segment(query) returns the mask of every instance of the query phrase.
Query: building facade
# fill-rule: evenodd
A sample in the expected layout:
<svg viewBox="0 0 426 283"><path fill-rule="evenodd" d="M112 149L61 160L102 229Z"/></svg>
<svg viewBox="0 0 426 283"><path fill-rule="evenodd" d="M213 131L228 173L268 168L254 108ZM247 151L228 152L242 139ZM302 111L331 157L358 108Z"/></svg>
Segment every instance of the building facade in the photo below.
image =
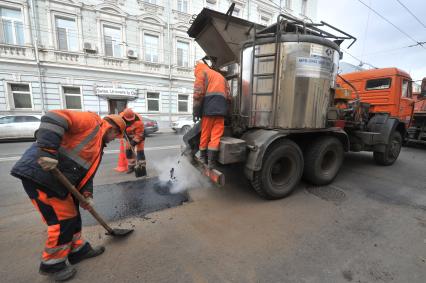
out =
<svg viewBox="0 0 426 283"><path fill-rule="evenodd" d="M40 113L55 109L71 109L96 112L101 115L120 112L124 107L131 107L139 113L157 120L164 125L181 116L192 115L193 67L195 60L203 57L203 52L186 33L192 17L206 7L224 12L235 2L234 15L246 19L267 25L272 23L280 11L302 18L307 17L316 20L316 0L182 0L7 0L0 0L0 115L20 113Z"/></svg>

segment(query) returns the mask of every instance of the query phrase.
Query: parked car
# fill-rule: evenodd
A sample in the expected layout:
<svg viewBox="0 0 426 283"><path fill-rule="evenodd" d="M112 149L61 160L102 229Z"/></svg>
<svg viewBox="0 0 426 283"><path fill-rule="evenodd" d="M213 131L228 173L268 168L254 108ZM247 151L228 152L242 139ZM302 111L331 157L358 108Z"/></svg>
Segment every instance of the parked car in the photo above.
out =
<svg viewBox="0 0 426 283"><path fill-rule="evenodd" d="M41 116L39 115L8 115L0 117L0 140L7 140L30 139L34 139L34 132L39 128Z"/></svg>
<svg viewBox="0 0 426 283"><path fill-rule="evenodd" d="M159 129L157 121L153 120L146 117L142 117L144 124L144 133L146 136L153 133L158 131Z"/></svg>
<svg viewBox="0 0 426 283"><path fill-rule="evenodd" d="M193 119L192 117L184 117L186 118L181 118L171 124L171 127L176 133L185 134L191 129L194 124Z"/></svg>

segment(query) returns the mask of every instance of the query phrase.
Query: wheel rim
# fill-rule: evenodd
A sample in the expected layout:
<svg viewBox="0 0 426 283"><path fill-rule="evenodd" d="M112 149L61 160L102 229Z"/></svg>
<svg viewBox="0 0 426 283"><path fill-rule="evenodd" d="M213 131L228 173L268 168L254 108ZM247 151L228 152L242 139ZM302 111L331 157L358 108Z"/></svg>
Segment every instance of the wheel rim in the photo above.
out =
<svg viewBox="0 0 426 283"><path fill-rule="evenodd" d="M282 157L278 159L272 164L270 171L270 179L274 186L281 186L286 184L289 180L293 174L295 167L293 160L288 157Z"/></svg>
<svg viewBox="0 0 426 283"><path fill-rule="evenodd" d="M335 151L331 150L328 150L324 155L321 162L321 168L323 171L327 171L331 170L336 162L337 158L337 155Z"/></svg>
<svg viewBox="0 0 426 283"><path fill-rule="evenodd" d="M185 135L189 130L190 128L188 126L184 126L183 129L182 133L183 132Z"/></svg>
<svg viewBox="0 0 426 283"><path fill-rule="evenodd" d="M396 159L398 156L400 151L401 145L399 139L396 137L395 136L389 146L389 151L388 156L392 159Z"/></svg>

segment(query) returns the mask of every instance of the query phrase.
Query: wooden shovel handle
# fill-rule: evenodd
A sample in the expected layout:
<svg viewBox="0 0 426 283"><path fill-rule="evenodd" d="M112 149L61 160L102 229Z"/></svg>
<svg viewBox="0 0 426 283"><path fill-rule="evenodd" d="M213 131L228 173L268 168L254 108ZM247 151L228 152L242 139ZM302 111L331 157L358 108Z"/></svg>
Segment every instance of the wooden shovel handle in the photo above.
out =
<svg viewBox="0 0 426 283"><path fill-rule="evenodd" d="M72 185L68 179L56 168L54 168L51 172L68 190L69 192L81 202L87 206L87 209L98 222L111 234L113 233L113 229L109 226L97 212L87 201L83 195L76 189L74 185Z"/></svg>

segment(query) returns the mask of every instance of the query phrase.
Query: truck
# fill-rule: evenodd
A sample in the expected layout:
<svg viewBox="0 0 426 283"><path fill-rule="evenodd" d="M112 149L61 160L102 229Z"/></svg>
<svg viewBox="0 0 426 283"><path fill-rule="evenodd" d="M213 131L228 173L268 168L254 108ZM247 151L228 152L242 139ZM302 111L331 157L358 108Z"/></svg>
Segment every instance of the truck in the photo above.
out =
<svg viewBox="0 0 426 283"><path fill-rule="evenodd" d="M343 87L353 87L362 101L370 104L370 115L375 115L379 113L386 113L391 117L399 121L400 131L403 142L422 142L426 141L426 105L425 101L426 91L426 80L423 80L421 88L423 91L419 93L413 93L413 81L409 74L404 71L397 68L380 68L354 72L340 75L337 79L337 83Z"/></svg>
<svg viewBox="0 0 426 283"><path fill-rule="evenodd" d="M319 23L306 22L285 14L280 14L275 24L264 26L232 16L233 4L226 14L204 8L194 19L187 33L197 42L204 51L212 68L223 73L229 84L232 96L232 114L220 142L218 168L209 169L197 156L200 128L198 123L183 137L186 146L183 152L190 160L192 164L215 183L224 184L225 178L222 169L236 163L242 165L245 176L259 195L267 199L278 199L288 196L295 188L302 178L313 185L322 186L332 182L342 165L345 151L371 151L377 163L381 165L391 165L398 159L406 129L404 122L390 113L370 111L375 106L363 101L354 87L345 88L337 86L336 81L339 61L342 56L341 45L345 42L351 45L356 41L355 37L323 21Z"/></svg>
<svg viewBox="0 0 426 283"><path fill-rule="evenodd" d="M413 93L414 103L414 109L411 121L410 126L407 131L408 131L408 141L411 142L426 144L426 80L424 79L421 85L421 91L417 93Z"/></svg>

